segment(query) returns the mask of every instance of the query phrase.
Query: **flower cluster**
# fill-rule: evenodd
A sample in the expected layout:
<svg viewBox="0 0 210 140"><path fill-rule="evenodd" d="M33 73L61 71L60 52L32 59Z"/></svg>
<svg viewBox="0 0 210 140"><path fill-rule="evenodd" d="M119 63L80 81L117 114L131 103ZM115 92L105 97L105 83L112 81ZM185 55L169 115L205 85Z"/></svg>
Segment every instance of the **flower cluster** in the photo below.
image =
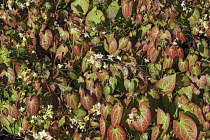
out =
<svg viewBox="0 0 210 140"><path fill-rule="evenodd" d="M42 131L37 133L33 133L33 138L36 140L53 140L54 138L53 137L49 135L49 133L44 130Z"/></svg>

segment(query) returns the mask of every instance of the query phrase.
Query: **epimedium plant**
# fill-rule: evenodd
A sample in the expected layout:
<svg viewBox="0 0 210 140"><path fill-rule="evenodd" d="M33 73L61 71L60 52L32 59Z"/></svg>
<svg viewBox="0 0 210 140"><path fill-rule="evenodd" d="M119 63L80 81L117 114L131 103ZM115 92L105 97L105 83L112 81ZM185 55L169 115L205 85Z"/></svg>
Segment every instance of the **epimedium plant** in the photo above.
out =
<svg viewBox="0 0 210 140"><path fill-rule="evenodd" d="M202 0L173 1L129 0L112 1L108 0L99 1L91 0L57 0L51 1L35 0L5 0L1 3L0 18L1 41L0 54L0 115L1 129L9 133L23 138L32 139L112 139L165 139L178 139L182 140L189 139L208 139L210 135L209 129L210 125L210 98L209 93L210 89L209 62L210 51L209 46L210 29L209 25L210 3Z"/></svg>

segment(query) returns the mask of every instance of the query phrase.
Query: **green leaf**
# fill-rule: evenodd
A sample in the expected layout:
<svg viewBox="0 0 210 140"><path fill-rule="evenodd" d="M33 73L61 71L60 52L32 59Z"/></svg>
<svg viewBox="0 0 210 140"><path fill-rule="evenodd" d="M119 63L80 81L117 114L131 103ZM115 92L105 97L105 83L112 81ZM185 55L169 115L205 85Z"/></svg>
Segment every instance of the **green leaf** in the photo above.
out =
<svg viewBox="0 0 210 140"><path fill-rule="evenodd" d="M87 115L87 112L84 110L80 108L78 109L74 109L73 112L74 113L76 117L81 118L79 117L83 117Z"/></svg>
<svg viewBox="0 0 210 140"><path fill-rule="evenodd" d="M101 115L105 120L107 117L111 112L113 107L112 107L111 103L107 102L106 105L102 104L100 109Z"/></svg>
<svg viewBox="0 0 210 140"><path fill-rule="evenodd" d="M62 60L62 58L66 56L64 55L66 55L68 51L68 47L62 44L57 48L56 55L55 57L59 59L61 62Z"/></svg>
<svg viewBox="0 0 210 140"><path fill-rule="evenodd" d="M63 116L58 122L58 127L61 127L65 122L65 116Z"/></svg>
<svg viewBox="0 0 210 140"><path fill-rule="evenodd" d="M157 125L153 128L151 136L151 140L157 140L158 137L160 133L160 129L161 125Z"/></svg>
<svg viewBox="0 0 210 140"><path fill-rule="evenodd" d="M85 23L87 26L93 26L93 27L98 24L100 24L103 20L104 22L105 18L102 11L100 10L94 10L96 11L91 11L87 14L86 18Z"/></svg>
<svg viewBox="0 0 210 140"><path fill-rule="evenodd" d="M107 18L112 19L114 19L116 16L120 8L120 6L119 6L117 1L113 1L108 7L106 11L106 14Z"/></svg>
<svg viewBox="0 0 210 140"><path fill-rule="evenodd" d="M89 0L76 0L71 3L71 8L73 11L73 13L75 13L79 15L81 13L84 15L86 15L87 12L89 7Z"/></svg>
<svg viewBox="0 0 210 140"><path fill-rule="evenodd" d="M173 128L174 132L179 139L182 140L196 140L197 138L198 131L197 133L197 127L194 121L188 116L184 114L180 113L179 117L179 121L177 120L173 120Z"/></svg>
<svg viewBox="0 0 210 140"><path fill-rule="evenodd" d="M196 8L194 8L194 10L192 14L188 19L188 20L190 23L188 24L193 25L199 22L200 17L200 13L198 9Z"/></svg>

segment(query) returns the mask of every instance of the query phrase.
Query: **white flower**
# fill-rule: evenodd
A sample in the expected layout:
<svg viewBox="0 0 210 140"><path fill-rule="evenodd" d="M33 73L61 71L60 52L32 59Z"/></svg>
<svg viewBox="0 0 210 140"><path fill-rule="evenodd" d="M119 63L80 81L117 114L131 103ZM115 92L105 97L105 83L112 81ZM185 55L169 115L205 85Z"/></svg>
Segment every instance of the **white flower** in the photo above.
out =
<svg viewBox="0 0 210 140"><path fill-rule="evenodd" d="M102 59L104 55L100 53L98 54L94 54L95 59Z"/></svg>
<svg viewBox="0 0 210 140"><path fill-rule="evenodd" d="M101 67L101 63L97 61L96 60L95 66L96 68L100 68Z"/></svg>
<svg viewBox="0 0 210 140"><path fill-rule="evenodd" d="M147 62L148 64L149 60L145 58L144 60L146 64Z"/></svg>
<svg viewBox="0 0 210 140"><path fill-rule="evenodd" d="M59 69L63 67L63 65L61 64L59 64L57 65Z"/></svg>
<svg viewBox="0 0 210 140"><path fill-rule="evenodd" d="M104 32L103 30L102 34L106 34L105 30Z"/></svg>
<svg viewBox="0 0 210 140"><path fill-rule="evenodd" d="M109 60L113 61L112 57L114 56L111 55L107 55Z"/></svg>
<svg viewBox="0 0 210 140"><path fill-rule="evenodd" d="M92 56L86 61L92 64L96 63L95 62L95 60L93 56Z"/></svg>
<svg viewBox="0 0 210 140"><path fill-rule="evenodd" d="M89 34L87 33L83 33L84 37L86 38L86 37L90 38Z"/></svg>
<svg viewBox="0 0 210 140"><path fill-rule="evenodd" d="M118 56L115 58L121 61L121 57Z"/></svg>
<svg viewBox="0 0 210 140"><path fill-rule="evenodd" d="M22 107L18 110L21 112L24 112L25 110L26 109Z"/></svg>
<svg viewBox="0 0 210 140"><path fill-rule="evenodd" d="M104 61L103 63L103 67L104 69L108 68L108 66Z"/></svg>

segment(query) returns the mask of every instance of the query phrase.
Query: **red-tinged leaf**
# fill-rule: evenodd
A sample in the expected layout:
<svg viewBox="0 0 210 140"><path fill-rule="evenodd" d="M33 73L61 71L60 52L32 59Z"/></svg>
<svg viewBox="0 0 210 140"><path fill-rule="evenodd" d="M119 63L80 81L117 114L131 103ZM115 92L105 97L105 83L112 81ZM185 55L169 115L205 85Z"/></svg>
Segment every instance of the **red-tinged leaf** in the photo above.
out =
<svg viewBox="0 0 210 140"><path fill-rule="evenodd" d="M171 59L174 59L175 55L176 57L177 51L176 46L168 47L167 45L166 50L166 52Z"/></svg>
<svg viewBox="0 0 210 140"><path fill-rule="evenodd" d="M68 51L68 47L62 44L57 48L56 54L56 58L58 58L61 62L62 60L62 58L66 55Z"/></svg>
<svg viewBox="0 0 210 140"><path fill-rule="evenodd" d="M188 54L186 59L189 61L189 68L190 70L193 65L194 67L194 65L197 61L198 60L198 56L195 54Z"/></svg>
<svg viewBox="0 0 210 140"><path fill-rule="evenodd" d="M129 39L129 37L123 37L119 39L119 45L118 49L123 49L127 46Z"/></svg>
<svg viewBox="0 0 210 140"><path fill-rule="evenodd" d="M183 59L181 58L179 58L178 65L178 67L181 72L185 72L188 71L189 65L189 63L187 59L183 61Z"/></svg>
<svg viewBox="0 0 210 140"><path fill-rule="evenodd" d="M1 112L4 116L8 117L9 113L9 111L7 107L4 107L1 111Z"/></svg>
<svg viewBox="0 0 210 140"><path fill-rule="evenodd" d="M100 112L102 117L105 119L107 118L107 117L111 112L113 107L112 107L111 103L107 102L106 105L102 104L100 108Z"/></svg>
<svg viewBox="0 0 210 140"><path fill-rule="evenodd" d="M13 106L10 106L9 113L10 111L9 115L10 113L11 117L17 119L18 117L18 110L15 104L11 105Z"/></svg>
<svg viewBox="0 0 210 140"><path fill-rule="evenodd" d="M177 82L175 83L180 87L185 87L190 86L191 82L192 82L189 77L185 74L181 73L178 73L176 79Z"/></svg>
<svg viewBox="0 0 210 140"><path fill-rule="evenodd" d="M203 75L199 78L201 79L198 79L195 81L197 85L199 88L200 89L204 89L205 86L207 82L206 79L206 75Z"/></svg>
<svg viewBox="0 0 210 140"><path fill-rule="evenodd" d="M88 94L86 94L86 95L80 98L80 103L82 104L85 109L89 110L93 107L94 101L92 96Z"/></svg>
<svg viewBox="0 0 210 140"><path fill-rule="evenodd" d="M102 80L102 82L106 80L107 79L109 79L109 72L107 70L103 69L102 72L97 72L96 75L101 82Z"/></svg>
<svg viewBox="0 0 210 140"><path fill-rule="evenodd" d="M150 59L151 63L155 63L158 57L160 51L155 48L155 46L153 46L149 48L147 52L148 57L149 55L149 61Z"/></svg>
<svg viewBox="0 0 210 140"><path fill-rule="evenodd" d="M126 133L124 129L119 125L114 126L112 125L108 128L107 132L107 136L108 140L126 140Z"/></svg>
<svg viewBox="0 0 210 140"><path fill-rule="evenodd" d="M195 120L197 119L200 121L195 123L197 123L199 124L197 125L202 124L204 123L204 119L201 108L197 105L195 103L189 102L191 103L188 103L183 106L182 105L182 109L186 112L189 112L195 115L197 118L195 118ZM193 115L192 117L194 117Z"/></svg>
<svg viewBox="0 0 210 140"><path fill-rule="evenodd" d="M114 53L110 54L114 57L120 56L119 55L121 52L122 51L118 49L118 51L117 49Z"/></svg>
<svg viewBox="0 0 210 140"><path fill-rule="evenodd" d="M176 74L174 74L163 78L156 82L155 86L156 88L161 90L161 94L167 94L172 93L175 87L176 79Z"/></svg>
<svg viewBox="0 0 210 140"><path fill-rule="evenodd" d="M77 93L73 91L71 94L67 94L65 95L65 99L67 103L68 106L74 109L77 109L79 104L79 97L78 93Z"/></svg>
<svg viewBox="0 0 210 140"><path fill-rule="evenodd" d="M181 31L179 32L177 32L177 38L181 41L186 42L186 38L185 34Z"/></svg>
<svg viewBox="0 0 210 140"><path fill-rule="evenodd" d="M126 51L130 51L132 47L132 43L129 39L127 46L123 49L122 50L126 52Z"/></svg>
<svg viewBox="0 0 210 140"><path fill-rule="evenodd" d="M208 83L206 83L209 87L210 85L210 75L208 74L206 74L206 82Z"/></svg>
<svg viewBox="0 0 210 140"><path fill-rule="evenodd" d="M114 37L110 43L109 42L109 46L108 50L109 54L112 54L113 53L117 50L118 44L115 38Z"/></svg>
<svg viewBox="0 0 210 140"><path fill-rule="evenodd" d="M61 27L56 27L57 30L58 28L59 34L60 36L63 41L67 41L65 40L69 39L69 35L68 31L63 30L63 28Z"/></svg>
<svg viewBox="0 0 210 140"><path fill-rule="evenodd" d="M122 14L125 19L127 19L131 16L132 12L133 5L133 1L129 0L121 0L121 4L122 8L121 6L122 10Z"/></svg>
<svg viewBox="0 0 210 140"><path fill-rule="evenodd" d="M179 47L177 47L176 50L176 55L180 58L184 58L184 52L183 48Z"/></svg>
<svg viewBox="0 0 210 140"><path fill-rule="evenodd" d="M40 32L39 34L40 40L40 44L42 47L43 48L46 50L48 50L48 48L52 45L53 39L53 35L51 30L48 29L43 32Z"/></svg>
<svg viewBox="0 0 210 140"><path fill-rule="evenodd" d="M82 134L78 133L79 132L75 132L72 136L73 140L82 140Z"/></svg>
<svg viewBox="0 0 210 140"><path fill-rule="evenodd" d="M166 69L170 69L172 67L173 63L173 59L172 59L169 57L165 56L164 58L163 67L164 71Z"/></svg>
<svg viewBox="0 0 210 140"><path fill-rule="evenodd" d="M190 102L192 100L193 90L193 86L189 85L191 86L186 87L182 87L179 91L178 89L178 93L181 95L184 95L185 94Z"/></svg>
<svg viewBox="0 0 210 140"><path fill-rule="evenodd" d="M195 75L195 76L199 76L201 73L201 69L200 64L196 63L195 65L191 67L190 72L192 76Z"/></svg>
<svg viewBox="0 0 210 140"><path fill-rule="evenodd" d="M210 123L207 121L203 123L203 128L204 126L203 131L208 131L210 127Z"/></svg>
<svg viewBox="0 0 210 140"><path fill-rule="evenodd" d="M132 120L132 123L136 130L137 130L143 133L146 131L149 126L151 122L151 112L147 105L145 103L141 103L139 106L140 114L136 120Z"/></svg>
<svg viewBox="0 0 210 140"><path fill-rule="evenodd" d="M198 135L197 128L197 127L194 121L188 116L184 114L180 113L179 117L179 121L177 120L173 120L173 128L174 132L179 139L182 140L196 140L197 138L197 133Z"/></svg>
<svg viewBox="0 0 210 140"><path fill-rule="evenodd" d="M161 40L163 40L167 39L171 42L172 39L171 34L168 30L163 31L162 29L161 29L158 34L158 38L159 36Z"/></svg>
<svg viewBox="0 0 210 140"><path fill-rule="evenodd" d="M22 127L24 131L28 130L29 121L24 118L22 121Z"/></svg>
<svg viewBox="0 0 210 140"><path fill-rule="evenodd" d="M12 68L8 67L7 72L8 77L7 75L8 80L7 84L13 84L15 81L15 74Z"/></svg>
<svg viewBox="0 0 210 140"><path fill-rule="evenodd" d="M170 121L170 117L169 113L165 113L162 109L158 108L157 115L157 124L160 124L161 125L161 129L163 130L161 134L161 138L165 135L169 127Z"/></svg>
<svg viewBox="0 0 210 140"><path fill-rule="evenodd" d="M151 97L155 99L159 99L160 97L159 93L158 92L155 88L154 88L150 89L150 91L148 93Z"/></svg>
<svg viewBox="0 0 210 140"><path fill-rule="evenodd" d="M90 50L90 46L87 41L83 41L82 44L82 48L88 51Z"/></svg>
<svg viewBox="0 0 210 140"><path fill-rule="evenodd" d="M155 25L150 32L150 36L154 38L156 38L158 36L159 30L158 26L156 25Z"/></svg>
<svg viewBox="0 0 210 140"><path fill-rule="evenodd" d="M151 136L151 140L157 140L158 137L160 133L160 129L161 125L157 125L153 128Z"/></svg>
<svg viewBox="0 0 210 140"><path fill-rule="evenodd" d="M26 109L27 111L30 115L34 115L38 112L40 104L39 105L39 100L37 96L33 95L35 96L30 96L25 98Z"/></svg>
<svg viewBox="0 0 210 140"><path fill-rule="evenodd" d="M136 17L136 23L142 23L143 16L141 15L143 14L137 14Z"/></svg>
<svg viewBox="0 0 210 140"><path fill-rule="evenodd" d="M156 78L156 76L158 76L160 71L161 71L162 68L160 64L158 63L154 63L156 64L149 63L149 67L148 65L149 69L149 72L152 77L152 78Z"/></svg>
<svg viewBox="0 0 210 140"><path fill-rule="evenodd" d="M119 100L114 106L112 109L111 114L111 124L114 126L118 125L118 123L119 125L122 117L123 111L123 107L120 102Z"/></svg>
<svg viewBox="0 0 210 140"><path fill-rule="evenodd" d="M91 79L85 79L86 87L86 89L90 90L90 89L94 87L94 82L93 78L89 78Z"/></svg>
<svg viewBox="0 0 210 140"><path fill-rule="evenodd" d="M100 83L96 83L95 85L94 92L95 96L96 95L98 101L100 101L101 98L103 94L103 90L101 84Z"/></svg>
<svg viewBox="0 0 210 140"><path fill-rule="evenodd" d="M184 105L188 103L189 101L185 95L180 95L182 96L178 95L175 97L175 101L174 102L178 108L180 108Z"/></svg>
<svg viewBox="0 0 210 140"><path fill-rule="evenodd" d="M75 55L80 56L81 56L81 48L77 45L72 45L71 48L72 46L72 50Z"/></svg>
<svg viewBox="0 0 210 140"><path fill-rule="evenodd" d="M101 116L99 121L100 125L100 132L101 136L103 136L104 137L106 133L106 124L105 119Z"/></svg>

